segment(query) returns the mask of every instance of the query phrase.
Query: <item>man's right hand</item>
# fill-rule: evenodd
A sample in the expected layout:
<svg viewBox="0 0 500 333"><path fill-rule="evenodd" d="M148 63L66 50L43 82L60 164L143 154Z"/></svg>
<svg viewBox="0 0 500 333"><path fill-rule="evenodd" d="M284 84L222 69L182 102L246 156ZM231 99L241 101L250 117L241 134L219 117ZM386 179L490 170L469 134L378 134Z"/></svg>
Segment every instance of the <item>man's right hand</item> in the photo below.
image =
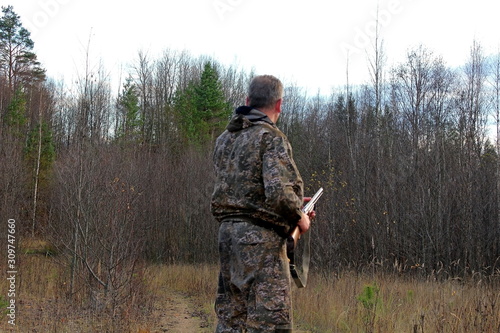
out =
<svg viewBox="0 0 500 333"><path fill-rule="evenodd" d="M302 234L303 234L309 230L310 226L310 219L308 215L303 213L301 213L301 219L298 221L297 226L299 227L301 235Z"/></svg>

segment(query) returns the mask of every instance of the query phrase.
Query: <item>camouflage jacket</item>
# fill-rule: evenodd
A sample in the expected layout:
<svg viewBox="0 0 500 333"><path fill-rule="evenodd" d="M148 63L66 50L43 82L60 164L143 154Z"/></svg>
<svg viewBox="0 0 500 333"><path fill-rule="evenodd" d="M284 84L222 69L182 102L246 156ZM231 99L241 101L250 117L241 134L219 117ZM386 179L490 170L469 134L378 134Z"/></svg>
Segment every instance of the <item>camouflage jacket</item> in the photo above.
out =
<svg viewBox="0 0 500 333"><path fill-rule="evenodd" d="M283 227L284 232L288 232L291 226L295 226L300 218L300 210L303 200L303 182L292 156L292 150L287 138L265 114L257 110L244 106L238 108L226 129L217 139L213 157L216 177L216 181L211 203L212 214L220 221L229 217L242 216L269 223L271 227Z"/></svg>

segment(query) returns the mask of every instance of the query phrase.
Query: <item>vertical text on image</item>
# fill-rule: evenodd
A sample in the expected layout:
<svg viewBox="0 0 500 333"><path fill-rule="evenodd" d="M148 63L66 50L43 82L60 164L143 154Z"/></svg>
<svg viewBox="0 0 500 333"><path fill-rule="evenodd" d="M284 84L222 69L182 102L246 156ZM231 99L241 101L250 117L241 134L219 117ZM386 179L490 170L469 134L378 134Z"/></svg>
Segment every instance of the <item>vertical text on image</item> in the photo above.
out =
<svg viewBox="0 0 500 333"><path fill-rule="evenodd" d="M7 228L7 273L8 289L7 294L8 300L7 311L8 323L14 326L16 319L16 280L17 274L16 249L16 223L15 219L8 219Z"/></svg>

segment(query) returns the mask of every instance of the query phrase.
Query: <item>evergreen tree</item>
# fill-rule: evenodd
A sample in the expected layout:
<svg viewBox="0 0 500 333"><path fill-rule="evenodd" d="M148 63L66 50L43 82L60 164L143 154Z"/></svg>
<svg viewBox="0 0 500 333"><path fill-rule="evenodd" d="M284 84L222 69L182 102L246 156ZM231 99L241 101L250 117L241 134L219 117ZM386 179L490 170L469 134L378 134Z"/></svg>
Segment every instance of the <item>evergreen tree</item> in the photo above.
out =
<svg viewBox="0 0 500 333"><path fill-rule="evenodd" d="M225 99L221 84L216 70L208 61L204 67L199 85L195 87L195 101L198 112L205 128L205 132L210 138L214 138L217 134L221 132L226 124L231 112L231 108L229 104Z"/></svg>
<svg viewBox="0 0 500 333"><path fill-rule="evenodd" d="M231 108L225 97L219 80L218 73L211 63L207 62L201 75L199 82L191 82L186 89L179 93L175 101L175 107L179 120L179 124L183 133L190 142L197 145L201 145L214 139L224 128L231 113Z"/></svg>
<svg viewBox="0 0 500 333"><path fill-rule="evenodd" d="M27 113L28 107L28 103L26 93L22 89L18 88L15 91L7 106L5 115L3 118L3 123L9 128L9 132L19 139L23 141L25 140L25 136L27 132L28 122Z"/></svg>
<svg viewBox="0 0 500 333"><path fill-rule="evenodd" d="M122 116L122 121L118 129L118 136L126 139L127 140L134 140L141 136L140 132L143 127L142 125L144 121L140 113L139 99L136 86L132 83L132 79L128 78L124 84L122 93L118 98L118 107Z"/></svg>
<svg viewBox="0 0 500 333"><path fill-rule="evenodd" d="M197 114L196 106L194 102L195 98L195 84L191 81L184 90L177 94L175 100L175 109L178 120L178 124L180 128L182 133L188 140L193 141L199 141L198 137L200 133L201 121Z"/></svg>
<svg viewBox="0 0 500 333"><path fill-rule="evenodd" d="M18 83L25 82L40 81L45 79L45 70L41 68L40 64L37 60L36 54L32 52L34 44L30 37L30 33L26 28L22 27L19 16L14 11L12 6L1 6L3 15L0 19L0 74L6 78L11 91L15 90Z"/></svg>
<svg viewBox="0 0 500 333"><path fill-rule="evenodd" d="M45 122L40 125L37 125L34 129L29 132L26 146L24 151L27 162L31 165L35 165L39 162L39 168L32 168L38 170L41 183L45 185L49 178L53 163L55 160L55 148L51 131Z"/></svg>

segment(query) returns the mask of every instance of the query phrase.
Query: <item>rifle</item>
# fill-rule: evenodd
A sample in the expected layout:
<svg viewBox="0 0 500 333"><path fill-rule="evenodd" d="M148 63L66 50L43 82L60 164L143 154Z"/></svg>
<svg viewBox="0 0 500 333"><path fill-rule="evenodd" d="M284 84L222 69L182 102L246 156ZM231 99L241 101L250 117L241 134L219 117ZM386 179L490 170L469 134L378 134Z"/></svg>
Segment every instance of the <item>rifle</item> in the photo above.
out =
<svg viewBox="0 0 500 333"><path fill-rule="evenodd" d="M304 233L304 238L307 238L304 247L304 251L302 257L302 275L299 271L296 266L295 259L295 251L298 242L301 237L300 229L297 225L288 236L287 241L287 255L289 259L290 272L298 288L302 288L306 286L307 280L307 276L309 267L310 255L310 239L309 232ZM323 188L320 188L314 195L308 203L301 209L304 214L308 214L313 211L315 205L323 193Z"/></svg>

